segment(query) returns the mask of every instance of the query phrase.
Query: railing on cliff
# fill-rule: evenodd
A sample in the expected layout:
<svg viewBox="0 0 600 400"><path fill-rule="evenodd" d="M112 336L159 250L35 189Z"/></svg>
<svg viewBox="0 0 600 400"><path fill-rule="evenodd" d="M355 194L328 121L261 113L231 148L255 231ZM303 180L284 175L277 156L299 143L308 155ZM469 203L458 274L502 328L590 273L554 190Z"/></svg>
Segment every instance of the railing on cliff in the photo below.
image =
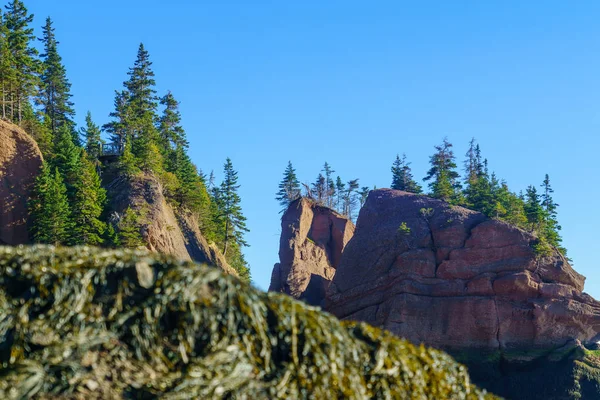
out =
<svg viewBox="0 0 600 400"><path fill-rule="evenodd" d="M123 153L123 148L117 143L110 143L108 144L103 144L101 150L101 157L118 157L122 155Z"/></svg>

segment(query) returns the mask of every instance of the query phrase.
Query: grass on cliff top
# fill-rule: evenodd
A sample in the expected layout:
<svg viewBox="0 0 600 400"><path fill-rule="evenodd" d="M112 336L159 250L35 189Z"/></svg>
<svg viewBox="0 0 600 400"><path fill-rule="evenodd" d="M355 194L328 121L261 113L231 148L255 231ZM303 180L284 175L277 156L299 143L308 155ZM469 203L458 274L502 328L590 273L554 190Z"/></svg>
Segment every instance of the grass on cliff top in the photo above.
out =
<svg viewBox="0 0 600 400"><path fill-rule="evenodd" d="M141 399L288 399L303 398L326 399L493 399L470 384L466 369L444 353L424 347L418 347L365 324L343 324L333 317L283 295L261 292L216 269L141 251L112 251L90 248L57 249L39 246L27 248L0 247L0 399L103 399L118 398Z"/></svg>

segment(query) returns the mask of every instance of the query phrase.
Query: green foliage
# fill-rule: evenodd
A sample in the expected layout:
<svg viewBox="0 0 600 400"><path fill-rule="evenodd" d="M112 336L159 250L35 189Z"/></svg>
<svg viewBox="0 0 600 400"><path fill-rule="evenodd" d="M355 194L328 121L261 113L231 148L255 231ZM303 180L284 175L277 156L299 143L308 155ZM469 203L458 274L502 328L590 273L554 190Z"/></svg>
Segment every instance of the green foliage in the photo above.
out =
<svg viewBox="0 0 600 400"><path fill-rule="evenodd" d="M127 248L142 248L146 245L141 235L141 227L144 222L147 212L147 210L141 209L138 210L128 207L123 214L118 224L118 241L120 246Z"/></svg>
<svg viewBox="0 0 600 400"><path fill-rule="evenodd" d="M427 219L431 218L433 215L435 211L433 208L422 208L419 210L421 215L422 216Z"/></svg>
<svg viewBox="0 0 600 400"><path fill-rule="evenodd" d="M38 53L32 43L35 39L34 30L30 25L33 21L33 15L29 13L22 1L12 0L5 8L2 33L4 34L3 44L6 50L1 53L7 56L6 60L2 62L4 69L2 77L3 103L3 118L8 118L14 122L21 123L24 115L24 111L28 104L31 96L35 95L39 78L40 64L37 58Z"/></svg>
<svg viewBox="0 0 600 400"><path fill-rule="evenodd" d="M435 147L436 153L430 157L430 163L431 167L423 180L430 181L429 186L431 192L431 196L455 204L460 204L462 201L462 196L460 191L461 187L459 180L459 175L456 169L455 157L452 149L453 145L449 142L447 138L444 138L443 143Z"/></svg>
<svg viewBox="0 0 600 400"><path fill-rule="evenodd" d="M422 188L413 178L412 171L410 167L411 163L407 161L406 154L403 154L402 159L398 154L391 168L392 176L392 182L391 189L400 190L417 194L422 193Z"/></svg>
<svg viewBox="0 0 600 400"><path fill-rule="evenodd" d="M282 208L282 211L285 211L288 207L290 203L297 199L301 196L300 189L300 184L296 174L295 170L292 165L291 161L289 161L285 171L284 176L282 180L279 185L279 190L276 195L276 199L279 203ZM326 162L326 167L329 168L329 167Z"/></svg>
<svg viewBox="0 0 600 400"><path fill-rule="evenodd" d="M81 165L80 172L77 176L73 184L74 188L74 197L71 205L73 228L70 244L77 244L99 245L103 243L103 239L107 224L100 219L106 202L106 191L101 186L100 178L97 173L95 164L89 159L86 153L82 153L80 161Z"/></svg>
<svg viewBox="0 0 600 400"><path fill-rule="evenodd" d="M55 245L68 243L70 239L72 229L71 216L67 194L67 190L58 168L54 168L54 172L44 163L40 173L36 179L31 199L28 206L31 224L31 236L36 243L56 244Z"/></svg>
<svg viewBox="0 0 600 400"><path fill-rule="evenodd" d="M84 138L85 149L90 159L94 161L97 161L100 155L102 149L103 141L101 137L101 131L100 127L93 122L91 112L86 113L86 126L81 129L81 134Z"/></svg>
<svg viewBox="0 0 600 400"><path fill-rule="evenodd" d="M52 21L49 16L43 28L43 37L40 39L43 44L44 52L41 56L42 60L41 67L41 76L40 89L35 102L41 107L41 112L49 118L49 127L52 135L56 135L59 129L66 129L71 135L74 144L79 145L79 139L73 120L75 113L71 99L70 89L71 85L66 76L66 70L57 49L58 43L55 36L55 31Z"/></svg>
<svg viewBox="0 0 600 400"><path fill-rule="evenodd" d="M410 235L411 231L411 228L405 223L407 222L402 222L399 227L398 230L398 232L402 235Z"/></svg>
<svg viewBox="0 0 600 400"><path fill-rule="evenodd" d="M0 248L0 332L11 332L0 337L3 378L0 382L0 398L83 398L91 400L112 398L211 399L241 398L260 399L293 399L311 397L317 399L490 399L495 398L472 385L466 369L445 353L422 346L415 346L384 331L359 323L346 323L284 295L261 292L240 281L215 269L142 251L109 251L90 248L60 249L37 247L33 248Z"/></svg>
<svg viewBox="0 0 600 400"><path fill-rule="evenodd" d="M227 257L229 247L233 241L240 247L249 245L244 241L244 233L249 231L246 225L246 219L242 212L241 205L241 199L238 193L239 188L237 172L234 169L230 158L227 159L224 166L224 178L219 188L214 191L214 200L217 206L217 214L215 217L215 223L219 246L223 249L222 252Z"/></svg>

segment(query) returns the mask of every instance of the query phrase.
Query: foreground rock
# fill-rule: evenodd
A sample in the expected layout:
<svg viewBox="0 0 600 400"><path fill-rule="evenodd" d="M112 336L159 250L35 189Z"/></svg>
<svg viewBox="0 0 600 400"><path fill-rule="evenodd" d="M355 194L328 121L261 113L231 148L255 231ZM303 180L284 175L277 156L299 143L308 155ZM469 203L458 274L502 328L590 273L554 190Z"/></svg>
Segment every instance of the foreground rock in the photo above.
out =
<svg viewBox="0 0 600 400"><path fill-rule="evenodd" d="M279 254L280 260L274 267L269 290L284 293L313 305L320 305L324 300L326 291L332 279L339 264L343 250L354 233L354 225L349 219L326 207L320 206L307 198L301 198L290 204L282 219L282 229Z"/></svg>
<svg viewBox="0 0 600 400"><path fill-rule="evenodd" d="M42 155L35 141L25 132L15 125L0 120L0 244L12 245L29 243L27 224L27 202L42 163Z"/></svg>
<svg viewBox="0 0 600 400"><path fill-rule="evenodd" d="M222 254L213 244L209 244L200 231L197 220L191 213L180 211L176 212L164 197L162 187L159 181L151 175L147 174L129 178L120 176L106 184L110 201L109 208L111 213L118 218L122 218L128 207L140 216L140 222L142 226L141 233L148 249L152 251L170 255L183 260L200 262L218 266L229 274L237 275L236 271L229 265Z"/></svg>
<svg viewBox="0 0 600 400"><path fill-rule="evenodd" d="M600 337L600 303L583 292L584 277L573 270L566 259L557 252L546 258L538 258L533 249L535 237L503 222L488 219L482 214L426 197L392 190L376 190L371 193L359 216L356 233L347 246L328 293L326 309L342 319L363 321L388 330L415 343L422 343L447 350L472 366L480 361L494 364L492 372L479 376L481 382L502 381L501 364L511 362L521 363L556 356L557 351L564 356L573 350L597 342ZM509 397L513 392L499 392ZM553 382L545 382L552 387Z"/></svg>
<svg viewBox="0 0 600 400"><path fill-rule="evenodd" d="M0 398L79 399L135 398L154 399L294 399L305 398L328 399L475 399L492 398L471 385L465 369L444 353L411 344L365 324L341 323L331 315L320 312L286 296L262 293L219 270L144 251L109 251L88 248L56 249L49 247L20 248L0 247L0 374Z"/></svg>

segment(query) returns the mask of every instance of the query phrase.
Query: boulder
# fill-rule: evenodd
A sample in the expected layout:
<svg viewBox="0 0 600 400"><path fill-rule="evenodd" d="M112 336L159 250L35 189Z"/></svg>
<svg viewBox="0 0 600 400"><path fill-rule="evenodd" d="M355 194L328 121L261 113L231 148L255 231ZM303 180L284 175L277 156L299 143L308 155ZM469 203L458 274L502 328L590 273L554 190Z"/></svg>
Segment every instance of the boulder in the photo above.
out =
<svg viewBox="0 0 600 400"><path fill-rule="evenodd" d="M36 178L40 170L43 160L42 155L35 141L24 131L16 125L0 120L0 244L15 245L29 243L27 224L27 203Z"/></svg>
<svg viewBox="0 0 600 400"><path fill-rule="evenodd" d="M280 262L274 265L269 291L285 293L313 305L320 305L324 300L326 291L340 262L344 248L354 233L354 224L349 219L326 207L321 206L306 198L300 198L290 204L282 218L282 229L279 252Z"/></svg>

